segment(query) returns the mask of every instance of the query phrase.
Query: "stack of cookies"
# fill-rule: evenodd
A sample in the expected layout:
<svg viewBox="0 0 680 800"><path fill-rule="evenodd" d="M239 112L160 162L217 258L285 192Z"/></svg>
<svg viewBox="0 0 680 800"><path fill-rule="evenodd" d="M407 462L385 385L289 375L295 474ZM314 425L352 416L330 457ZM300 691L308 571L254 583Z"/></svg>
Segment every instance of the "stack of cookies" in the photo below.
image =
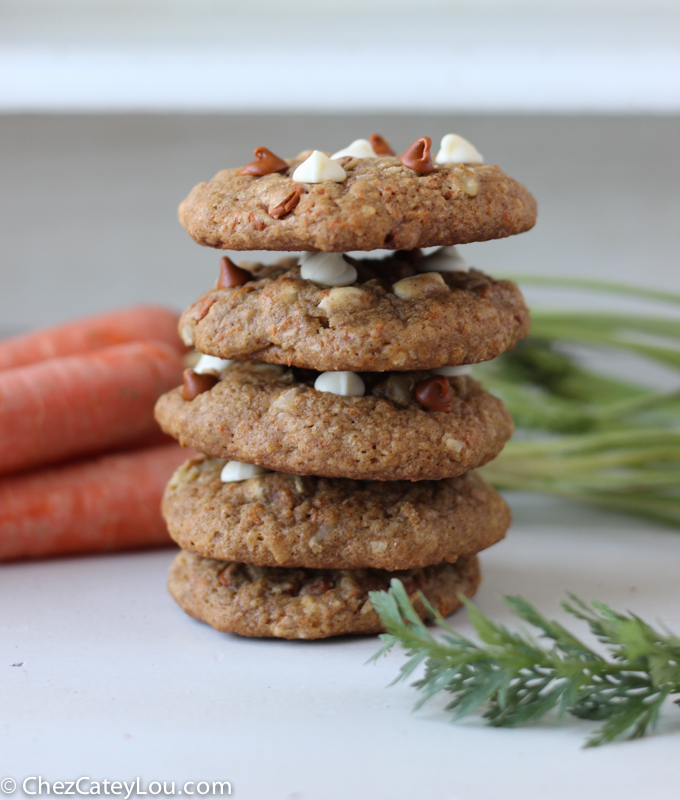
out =
<svg viewBox="0 0 680 800"><path fill-rule="evenodd" d="M453 246L508 236L533 227L537 205L526 189L494 166L484 165L478 151L460 136L446 135L434 160L429 137L418 139L400 157L376 134L332 155L314 150L286 160L259 146L248 166L220 171L210 182L197 185L180 207L180 221L199 244L230 250L274 250L303 253L266 265L222 259L218 283L183 313L180 324L181 338L201 354L183 385L160 398L155 411L163 430L204 455L188 461L172 476L162 509L171 535L183 549L173 563L168 587L185 612L221 630L249 636L316 638L383 630L368 595L400 578L420 614L426 613L417 590L444 616L461 605L460 595L473 596L481 578L476 554L504 537L511 516L502 498L472 471L497 456L514 429L505 407L471 378L469 365L499 356L529 332L529 316L517 286L468 268Z"/></svg>

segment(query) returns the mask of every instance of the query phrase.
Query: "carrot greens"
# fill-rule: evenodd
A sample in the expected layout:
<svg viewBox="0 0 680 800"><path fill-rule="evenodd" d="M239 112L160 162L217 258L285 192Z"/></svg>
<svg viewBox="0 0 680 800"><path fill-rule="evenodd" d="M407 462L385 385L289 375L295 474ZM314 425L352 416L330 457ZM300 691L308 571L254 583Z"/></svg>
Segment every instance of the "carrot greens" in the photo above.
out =
<svg viewBox="0 0 680 800"><path fill-rule="evenodd" d="M651 301L663 300L676 308L650 315L589 311L533 311L531 337L496 360L475 366L474 373L488 389L505 401L518 430L499 457L481 470L485 478L498 489L537 492L572 499L680 526L680 313L680 296L623 286L570 279L520 278L520 283L563 288L591 289L591 295L602 292ZM641 358L643 364L662 366L678 384L670 390L655 389L636 380ZM583 363L584 352L606 359L630 360L630 378L612 377Z"/></svg>
<svg viewBox="0 0 680 800"><path fill-rule="evenodd" d="M504 598L514 614L537 629L545 645L524 633L514 632L488 619L475 605L465 599L468 615L481 643L473 642L450 627L421 594L430 617L444 633L440 638L434 636L417 614L400 580L392 579L390 591L370 593L370 598L384 625L383 645L371 660L375 660L400 643L409 657L394 682L407 679L422 662L426 671L413 685L422 694L416 708L440 692L447 692L452 697L446 708L457 719L479 711L492 727L515 727L535 722L552 710L601 723L600 727L587 741L585 746L595 746L621 739L640 738L654 726L666 697L680 694L680 639L668 632L660 633L637 616L619 613L595 600L590 606L571 594L562 607L587 625L608 652L605 657L579 640L558 622L547 619L521 597Z"/></svg>

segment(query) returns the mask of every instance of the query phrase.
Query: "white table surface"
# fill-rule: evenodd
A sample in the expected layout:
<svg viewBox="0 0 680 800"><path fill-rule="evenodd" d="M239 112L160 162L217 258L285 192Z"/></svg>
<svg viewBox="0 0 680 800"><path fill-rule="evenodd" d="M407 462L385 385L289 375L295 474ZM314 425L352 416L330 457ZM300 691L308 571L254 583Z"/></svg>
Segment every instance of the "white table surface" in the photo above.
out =
<svg viewBox="0 0 680 800"><path fill-rule="evenodd" d="M173 551L163 551L3 566L0 570L0 662L1 678L0 778L39 776L51 781L88 776L93 780L159 781L231 781L232 796L253 800L315 800L417 798L425 800L516 800L586 798L677 798L680 773L680 711L669 702L656 734L644 740L584 751L580 746L593 725L571 720L515 730L491 729L477 720L450 725L438 699L420 712L410 713L417 694L405 683L386 689L404 658L399 651L374 666L364 664L377 647L377 638L351 638L320 642L252 640L221 634L185 616L165 591L165 577ZM568 589L587 599L598 598L680 631L680 534L656 526L573 505L515 497L515 522L507 539L483 555L484 580L476 602L495 619L515 624L502 604L501 595L520 593L548 614L566 620L557 603ZM451 619L463 632L471 632L462 613Z"/></svg>

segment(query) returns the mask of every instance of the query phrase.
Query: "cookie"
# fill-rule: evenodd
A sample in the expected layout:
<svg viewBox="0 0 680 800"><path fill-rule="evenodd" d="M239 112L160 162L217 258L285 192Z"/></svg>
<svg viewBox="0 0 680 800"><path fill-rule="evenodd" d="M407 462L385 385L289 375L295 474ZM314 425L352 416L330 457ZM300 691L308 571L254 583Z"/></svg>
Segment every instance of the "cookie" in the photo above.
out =
<svg viewBox="0 0 680 800"><path fill-rule="evenodd" d="M419 589L444 617L462 605L458 595L473 596L480 582L479 564L476 557L414 570L391 572L380 570L311 570L260 567L211 559L181 551L172 564L168 585L170 593L186 613L221 631L248 636L294 639L316 639L345 634L376 634L385 630L367 594L371 591L388 589L392 578L401 578L419 615L425 618L425 608L416 593Z"/></svg>
<svg viewBox="0 0 680 800"><path fill-rule="evenodd" d="M337 159L347 175L341 182L306 183L292 180L293 171L310 155L306 153L287 161L289 169L261 176L244 175L241 168L221 170L211 181L197 185L179 207L180 221L194 240L203 245L224 249L245 250L249 249L294 251L311 250L342 252L383 248L397 250L489 240L510 236L533 228L536 219L536 202L524 186L503 173L497 165L436 164L430 174L422 175L403 165L398 157L357 158L347 157Z"/></svg>
<svg viewBox="0 0 680 800"><path fill-rule="evenodd" d="M502 498L475 473L440 481L400 482L359 481L296 476L273 472L237 482L222 483L219 475L226 461L203 456L190 460L177 470L164 492L162 510L171 536L184 549L208 557L265 566L347 569L367 568L397 570L455 561L483 550L503 538L510 521L510 513Z"/></svg>
<svg viewBox="0 0 680 800"><path fill-rule="evenodd" d="M274 266L247 265L253 279L237 287L212 289L184 312L179 325L180 334L187 345L194 345L200 352L228 359L249 359L326 371L334 370L373 371L429 369L491 360L512 347L530 331L529 316L520 290L510 281L496 281L478 271L428 272L428 258L399 253L385 260L346 260L354 266L359 276L353 285L326 287L302 278L296 260L286 259Z"/></svg>
<svg viewBox="0 0 680 800"><path fill-rule="evenodd" d="M154 413L163 430L185 445L215 457L257 464L275 470L294 474L384 480L436 480L460 475L495 458L513 431L512 420L501 402L468 376L450 378L436 377L434 390L448 390L447 411L431 411L420 403L439 399L423 397L422 385L432 388L428 372L382 373L346 373L365 384L365 396L345 396L315 389L316 373L271 365L234 363L225 369L213 387L186 401L180 387L160 397Z"/></svg>

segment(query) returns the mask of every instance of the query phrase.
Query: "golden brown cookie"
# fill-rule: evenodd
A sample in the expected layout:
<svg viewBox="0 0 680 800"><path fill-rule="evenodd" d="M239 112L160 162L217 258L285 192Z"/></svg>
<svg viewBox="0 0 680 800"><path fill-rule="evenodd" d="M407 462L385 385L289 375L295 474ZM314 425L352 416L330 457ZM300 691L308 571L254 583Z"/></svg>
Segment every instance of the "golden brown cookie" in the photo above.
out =
<svg viewBox="0 0 680 800"><path fill-rule="evenodd" d="M383 248L411 250L420 247L457 244L505 237L528 230L536 223L536 202L525 187L503 173L496 165L437 164L429 175L421 175L403 165L398 157L357 158L347 157L337 160L348 175L343 182L303 183L292 180L293 171L310 154L306 153L288 161L288 170L261 176L242 174L242 168L222 170L211 181L197 185L179 207L180 220L191 236L200 244L223 249L245 250L252 249L293 251L312 250L342 252Z"/></svg>
<svg viewBox="0 0 680 800"><path fill-rule="evenodd" d="M206 293L183 313L179 326L181 338L201 352L226 359L249 359L321 370L379 371L424 369L486 361L511 348L530 331L529 315L518 287L509 281L496 281L478 271L428 272L428 258L401 252L385 260L347 260L357 269L358 277L354 285L327 287L302 279L296 260L286 259L273 266L246 264L254 280L232 288L216 288Z"/></svg>
<svg viewBox="0 0 680 800"><path fill-rule="evenodd" d="M162 508L171 537L184 549L208 557L265 566L347 569L366 568L395 570L427 566L472 555L502 539L511 519L504 500L475 473L440 481L398 482L360 481L297 476L273 472L237 482L223 483L219 475L226 461L199 456L178 469L166 488Z"/></svg>
<svg viewBox="0 0 680 800"><path fill-rule="evenodd" d="M181 551L172 564L168 586L172 596L187 614L207 623L218 630L248 636L294 639L315 639L347 634L376 634L384 630L367 593L388 588L392 577L401 579L418 613L424 618L425 608L416 593L420 590L439 613L446 616L462 605L458 595L473 596L480 582L478 558L462 559L454 564L440 564L422 569L391 572L380 570L311 570L259 567L207 558Z"/></svg>
<svg viewBox="0 0 680 800"><path fill-rule="evenodd" d="M428 372L365 373L361 376L366 388L365 396L343 396L313 389L316 373L271 365L234 363L221 372L221 378L214 387L188 401L183 398L181 387L163 395L156 404L156 417L163 430L181 443L211 456L251 463L287 473L368 480L436 480L460 475L495 458L513 431L512 421L501 401L483 390L471 377L437 378L448 393L444 410L428 410L416 398L420 386L430 380Z"/></svg>

